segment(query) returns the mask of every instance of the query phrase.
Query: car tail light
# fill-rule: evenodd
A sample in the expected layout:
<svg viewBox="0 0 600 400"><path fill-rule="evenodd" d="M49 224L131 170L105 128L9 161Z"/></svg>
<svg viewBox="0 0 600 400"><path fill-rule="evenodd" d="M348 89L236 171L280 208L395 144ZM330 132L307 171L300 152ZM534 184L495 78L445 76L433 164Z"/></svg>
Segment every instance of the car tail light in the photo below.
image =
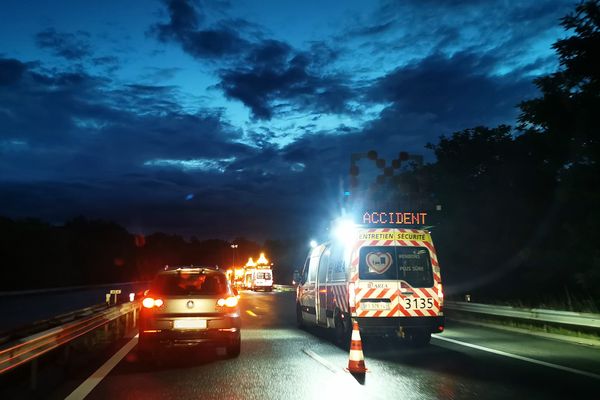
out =
<svg viewBox="0 0 600 400"><path fill-rule="evenodd" d="M147 297L143 299L142 304L145 308L161 307L163 304L163 300L161 299L154 299L150 297Z"/></svg>
<svg viewBox="0 0 600 400"><path fill-rule="evenodd" d="M221 307L233 307L237 306L238 302L238 298L235 296L231 296L226 298L222 298L217 301L217 305Z"/></svg>

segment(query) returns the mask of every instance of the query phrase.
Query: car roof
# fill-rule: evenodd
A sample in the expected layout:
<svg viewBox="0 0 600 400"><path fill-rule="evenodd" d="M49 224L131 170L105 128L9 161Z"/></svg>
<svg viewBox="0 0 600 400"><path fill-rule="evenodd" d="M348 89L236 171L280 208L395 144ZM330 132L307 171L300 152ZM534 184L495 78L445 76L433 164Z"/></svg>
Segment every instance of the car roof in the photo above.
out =
<svg viewBox="0 0 600 400"><path fill-rule="evenodd" d="M178 274L184 272L188 273L219 274L224 275L224 272L213 267L191 266L178 266L176 267L168 267L163 270L158 272L158 274Z"/></svg>

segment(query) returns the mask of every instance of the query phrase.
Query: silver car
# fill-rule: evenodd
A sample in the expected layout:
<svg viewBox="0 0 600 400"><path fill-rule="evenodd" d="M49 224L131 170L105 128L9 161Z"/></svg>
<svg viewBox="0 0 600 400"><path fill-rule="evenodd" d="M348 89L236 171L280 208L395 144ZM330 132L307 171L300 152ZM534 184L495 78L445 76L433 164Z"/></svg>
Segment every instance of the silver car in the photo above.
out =
<svg viewBox="0 0 600 400"><path fill-rule="evenodd" d="M209 344L226 347L228 356L235 357L240 354L240 315L237 292L231 286L223 272L214 269L201 267L180 267L159 272L152 282L150 288L144 295L139 320L139 336L138 349L142 355L152 354L159 348L179 346L193 346L203 344Z"/></svg>

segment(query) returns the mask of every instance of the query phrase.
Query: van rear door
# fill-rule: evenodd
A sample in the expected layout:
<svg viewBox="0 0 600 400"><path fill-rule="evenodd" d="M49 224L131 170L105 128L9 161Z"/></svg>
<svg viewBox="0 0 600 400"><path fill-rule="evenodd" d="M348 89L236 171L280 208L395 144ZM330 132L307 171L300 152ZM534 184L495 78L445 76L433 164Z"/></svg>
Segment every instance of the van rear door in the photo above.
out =
<svg viewBox="0 0 600 400"><path fill-rule="evenodd" d="M360 240L357 257L358 277L356 284L357 317L378 317L439 316L441 311L441 285L438 266L430 236L426 231L398 229L389 230L371 229L362 237L379 239L382 233L386 233L385 240Z"/></svg>
<svg viewBox="0 0 600 400"><path fill-rule="evenodd" d="M356 312L358 317L379 317L394 316L398 309L398 300L400 288L398 278L398 272L395 260L396 257L395 246L391 245L379 245L379 243L370 243L371 245L365 245L359 248L358 257L358 279L356 283Z"/></svg>

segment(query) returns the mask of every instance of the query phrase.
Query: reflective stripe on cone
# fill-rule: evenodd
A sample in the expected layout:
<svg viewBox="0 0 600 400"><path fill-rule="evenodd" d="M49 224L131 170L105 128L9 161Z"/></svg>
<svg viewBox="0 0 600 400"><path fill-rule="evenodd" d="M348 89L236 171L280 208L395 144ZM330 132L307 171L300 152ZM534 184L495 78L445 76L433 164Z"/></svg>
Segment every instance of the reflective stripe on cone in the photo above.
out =
<svg viewBox="0 0 600 400"><path fill-rule="evenodd" d="M357 321L353 319L353 328L352 332L350 349L349 354L349 359L347 371L354 374L364 374L367 370L364 361L364 357L362 349L362 343L359 331L359 327Z"/></svg>

